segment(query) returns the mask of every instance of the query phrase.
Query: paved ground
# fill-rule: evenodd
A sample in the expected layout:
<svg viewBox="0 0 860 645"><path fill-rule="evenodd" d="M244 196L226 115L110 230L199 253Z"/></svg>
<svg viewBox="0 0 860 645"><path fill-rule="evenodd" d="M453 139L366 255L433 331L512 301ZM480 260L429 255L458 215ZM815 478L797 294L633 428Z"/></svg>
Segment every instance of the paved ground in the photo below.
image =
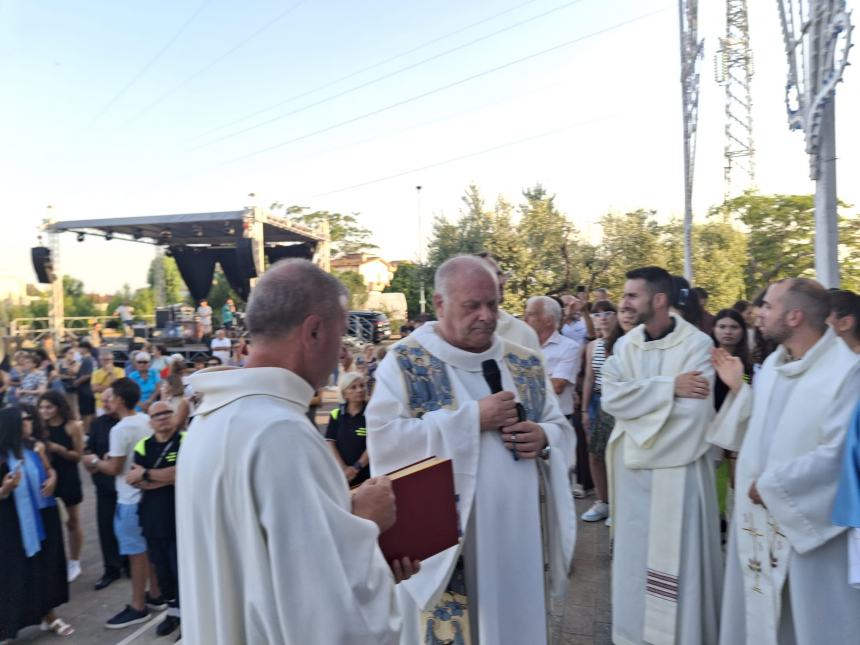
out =
<svg viewBox="0 0 860 645"><path fill-rule="evenodd" d="M131 593L129 580L123 578L100 592L93 591L93 585L102 573L95 520L95 500L90 478L86 474L83 478L85 486L82 511L85 535L85 545L81 560L83 573L71 586L69 603L59 608L58 614L74 626L76 633L65 640L42 632L36 626L21 631L15 643L34 643L45 644L62 642L71 645L141 645L174 643L175 635L156 639L155 627L162 619L163 612L155 612L149 623L120 630L106 630L103 623L130 602ZM555 635L553 645L606 645L611 643L611 627L608 529L600 522L589 525L580 521L569 594L565 605L556 608L553 629ZM579 514L588 508L592 500L578 500L577 505ZM317 416L320 423L324 422L324 413Z"/></svg>

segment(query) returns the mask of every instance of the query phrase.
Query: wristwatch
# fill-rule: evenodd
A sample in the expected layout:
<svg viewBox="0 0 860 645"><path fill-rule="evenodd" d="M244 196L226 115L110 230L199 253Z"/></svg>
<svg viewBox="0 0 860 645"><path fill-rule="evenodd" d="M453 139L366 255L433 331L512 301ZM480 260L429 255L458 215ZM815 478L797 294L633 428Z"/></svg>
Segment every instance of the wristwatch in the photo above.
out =
<svg viewBox="0 0 860 645"><path fill-rule="evenodd" d="M358 471L362 470L364 466L360 463L360 460L357 460L351 467Z"/></svg>
<svg viewBox="0 0 860 645"><path fill-rule="evenodd" d="M144 469L142 476L142 480L149 483L150 479L148 469Z"/></svg>
<svg viewBox="0 0 860 645"><path fill-rule="evenodd" d="M545 460L549 459L551 448L549 444L547 444L541 451L539 457L540 455L540 458Z"/></svg>

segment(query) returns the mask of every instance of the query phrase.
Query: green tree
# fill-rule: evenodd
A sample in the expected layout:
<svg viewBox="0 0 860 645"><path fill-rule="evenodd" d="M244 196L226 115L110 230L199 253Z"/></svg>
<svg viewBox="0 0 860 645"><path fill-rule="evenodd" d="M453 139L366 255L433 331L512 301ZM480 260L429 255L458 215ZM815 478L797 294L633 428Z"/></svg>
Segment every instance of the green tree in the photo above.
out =
<svg viewBox="0 0 860 645"><path fill-rule="evenodd" d="M408 318L413 319L420 311L420 282L422 270L417 264L409 262L400 262L389 286L385 288L384 292L395 293L404 293L407 302ZM431 290L431 286L430 282L425 282L425 292L429 303L430 299L429 295Z"/></svg>
<svg viewBox="0 0 860 645"><path fill-rule="evenodd" d="M346 287L350 294L350 309L359 309L364 307L368 294L367 287L362 276L357 271L344 271L340 272L336 271L332 274L339 279Z"/></svg>
<svg viewBox="0 0 860 645"><path fill-rule="evenodd" d="M379 248L371 241L372 231L359 224L360 213L343 214L326 211L317 211L309 212L308 207L292 206L284 209L286 216L298 223L311 228L316 228L324 221L328 221L331 244L332 255L367 252ZM275 203L270 207L274 210L283 208L283 204Z"/></svg>
<svg viewBox="0 0 860 645"><path fill-rule="evenodd" d="M83 281L64 274L63 279L64 302L63 304L65 317L73 317L94 316L97 312L96 304L93 297L85 293ZM86 327L86 321L79 321L75 326Z"/></svg>
<svg viewBox="0 0 860 645"><path fill-rule="evenodd" d="M150 288L155 290L157 286L156 282L156 270L159 263L161 263L163 267L165 291L165 303L169 305L185 302L190 302L189 298L183 298L183 294L187 292L182 278L177 265L175 259L171 257L160 256L153 259L150 263L147 274L147 282Z"/></svg>
<svg viewBox="0 0 860 645"><path fill-rule="evenodd" d="M588 267L587 284L592 287L601 286L608 288L613 293L620 293L623 288L626 272L633 268L652 265L664 266L666 258L662 242L662 230L656 219L656 211L641 209L623 214L607 214L601 218L602 239L594 250L588 250L584 255Z"/></svg>
<svg viewBox="0 0 860 645"><path fill-rule="evenodd" d="M746 227L748 250L746 268L746 295L752 297L762 288L775 280L787 277L813 276L815 256L814 250L815 222L813 195L761 195L750 191L714 208L712 212L723 210ZM843 212L847 207L843 202L839 202L839 252L843 286L850 288L860 286L860 220L857 216L849 217Z"/></svg>
<svg viewBox="0 0 860 645"><path fill-rule="evenodd" d="M509 279L508 286L511 296L504 304L515 313L520 313L527 298L535 295L554 294L572 290L581 277L579 262L581 252L578 242L578 234L572 223L555 206L555 195L549 195L542 185L538 184L522 192L525 200L519 207L520 217L516 229L520 244L519 266Z"/></svg>
<svg viewBox="0 0 860 645"><path fill-rule="evenodd" d="M242 301L231 288L227 279L220 266L217 266L213 275L213 282L208 295L207 300L214 313L214 318L219 325L221 321L221 311L223 306L228 298L232 298L236 302Z"/></svg>
<svg viewBox="0 0 860 645"><path fill-rule="evenodd" d="M472 254L487 250L494 232L492 214L485 209L485 203L476 185L470 185L461 199L466 208L461 208L457 222L452 222L443 217L435 217L431 239L428 245L428 263L433 271L446 260L460 254Z"/></svg>

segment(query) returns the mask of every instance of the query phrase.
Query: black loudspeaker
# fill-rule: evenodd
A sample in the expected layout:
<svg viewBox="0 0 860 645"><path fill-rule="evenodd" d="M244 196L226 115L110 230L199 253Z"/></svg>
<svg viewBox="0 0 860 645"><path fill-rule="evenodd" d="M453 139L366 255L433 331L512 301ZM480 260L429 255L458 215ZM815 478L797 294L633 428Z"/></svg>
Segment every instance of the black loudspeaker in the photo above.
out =
<svg viewBox="0 0 860 645"><path fill-rule="evenodd" d="M253 240L248 238L239 238L237 241L236 251L237 265L242 279L246 280L257 277L261 267L257 267L253 250Z"/></svg>
<svg viewBox="0 0 860 645"><path fill-rule="evenodd" d="M56 277L54 271L50 249L46 247L40 246L31 248L31 255L33 266L37 276L39 283L53 283Z"/></svg>
<svg viewBox="0 0 860 645"><path fill-rule="evenodd" d="M160 308L156 309L155 316L155 325L157 329L164 329L170 321L171 323L173 319L173 310L170 308Z"/></svg>

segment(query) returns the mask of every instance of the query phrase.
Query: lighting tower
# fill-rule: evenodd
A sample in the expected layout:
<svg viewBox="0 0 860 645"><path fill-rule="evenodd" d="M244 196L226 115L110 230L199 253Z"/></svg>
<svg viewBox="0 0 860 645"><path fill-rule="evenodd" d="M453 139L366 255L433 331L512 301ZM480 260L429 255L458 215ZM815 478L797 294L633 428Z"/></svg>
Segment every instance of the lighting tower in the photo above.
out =
<svg viewBox="0 0 860 645"><path fill-rule="evenodd" d="M725 200L755 185L755 157L754 153L751 84L754 71L752 52L750 44L747 0L726 0L726 36L720 39L715 61L715 78L725 89L725 137L724 196Z"/></svg>
<svg viewBox="0 0 860 645"><path fill-rule="evenodd" d="M788 65L788 76L786 86L786 103L790 130L804 130L810 163L810 178L816 181L815 208L816 229L815 238L815 267L817 279L827 287L839 287L837 192L836 186L835 91L845 69L851 44L852 27L845 0L779 0L779 11Z"/></svg>
<svg viewBox="0 0 860 645"><path fill-rule="evenodd" d="M684 224L684 275L688 281L693 282L692 248L692 199L698 111L699 83L699 75L698 64L702 56L703 41L698 38L697 27L698 5L697 0L679 0L680 46L684 147L685 197Z"/></svg>
<svg viewBox="0 0 860 645"><path fill-rule="evenodd" d="M64 334L64 298L63 279L60 261L60 246L59 233L53 230L52 226L55 222L50 213L52 206L47 205L48 213L42 224L42 231L47 239L47 245L49 249L54 276L51 293L49 314L51 331L56 346L58 346Z"/></svg>

